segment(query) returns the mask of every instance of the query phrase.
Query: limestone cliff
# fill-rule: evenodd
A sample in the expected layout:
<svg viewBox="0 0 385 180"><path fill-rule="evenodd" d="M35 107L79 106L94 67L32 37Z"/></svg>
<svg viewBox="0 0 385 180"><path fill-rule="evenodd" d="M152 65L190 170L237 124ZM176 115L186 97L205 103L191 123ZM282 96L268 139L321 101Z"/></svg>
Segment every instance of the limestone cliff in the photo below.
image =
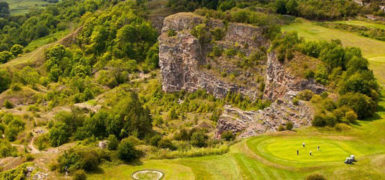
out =
<svg viewBox="0 0 385 180"><path fill-rule="evenodd" d="M163 81L162 86L164 91L169 92L173 92L182 90L186 90L190 92L199 89L205 89L209 92L220 98L225 97L228 92L236 92L254 98L263 93L258 90L258 83L254 81L250 81L247 79L259 75L263 75L263 68L248 70L242 70L234 66L234 63L226 63L225 57L220 57L216 60L207 57L213 48L213 44L201 44L198 39L191 34L191 30L198 25L204 23L204 18L190 13L180 13L165 18L164 25L159 40L159 60ZM218 28L226 28L226 32L222 40L216 42L216 45L222 48L232 48L235 46L247 56L257 49L262 46L266 46L266 42L262 35L261 29L248 25L233 23L229 23L226 27L220 20L210 20L207 24L211 29ZM239 81L232 82L221 77L217 72L226 72L230 73L238 73L237 77ZM171 37L167 34L170 30L178 32L175 36ZM216 68L216 70L204 68L204 65L209 65ZM246 82L242 84L236 83L241 81Z"/></svg>
<svg viewBox="0 0 385 180"><path fill-rule="evenodd" d="M324 92L325 88L310 80L297 77L289 72L285 64L278 61L274 52L266 53L269 46L269 40L264 37L262 29L254 26L236 23L225 24L221 21L208 19L189 13L180 13L167 17L164 21L164 25L159 40L159 60L162 76L162 87L164 91L169 92L184 90L191 92L200 89L204 89L219 98L223 98L230 92L240 93L253 99L260 98L266 98L273 102L271 106L260 111L243 111L226 105L217 125L217 137L224 131L229 130L240 135L240 137L247 137L270 131L276 131L280 125L284 125L289 122L293 122L294 127L309 125L312 119L312 108L305 102L300 102L296 105L292 104L292 99L300 90L309 89L316 93ZM204 24L210 29L220 28L225 30L224 38L208 43L203 43L190 32L199 24ZM210 56L215 46L227 50L237 50L237 55L232 56L220 55L216 57ZM262 52L264 56L259 56L248 64L241 66L245 61L249 61L255 52ZM229 78L226 74L237 74ZM170 35L170 31L175 33Z"/></svg>

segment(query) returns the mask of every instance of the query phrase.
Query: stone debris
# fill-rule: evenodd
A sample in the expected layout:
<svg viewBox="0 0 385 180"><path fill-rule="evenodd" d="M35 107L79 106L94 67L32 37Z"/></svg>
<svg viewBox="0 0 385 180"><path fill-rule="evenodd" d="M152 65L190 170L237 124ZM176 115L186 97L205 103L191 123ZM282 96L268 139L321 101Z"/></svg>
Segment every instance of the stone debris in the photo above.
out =
<svg viewBox="0 0 385 180"><path fill-rule="evenodd" d="M104 141L99 141L98 146L100 149L106 149L108 145L108 141L106 140L102 140Z"/></svg>

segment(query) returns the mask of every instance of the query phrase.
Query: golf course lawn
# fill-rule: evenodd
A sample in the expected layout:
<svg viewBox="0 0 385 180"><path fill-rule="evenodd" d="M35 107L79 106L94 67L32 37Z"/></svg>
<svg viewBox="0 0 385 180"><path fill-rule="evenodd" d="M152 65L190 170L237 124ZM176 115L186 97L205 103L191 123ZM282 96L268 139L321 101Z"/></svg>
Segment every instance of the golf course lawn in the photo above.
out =
<svg viewBox="0 0 385 180"><path fill-rule="evenodd" d="M364 121L360 121L346 130L337 131L333 128L325 128L305 127L289 132L279 132L245 139L231 146L228 153L221 155L188 158L156 160L142 159L142 163L135 165L122 164L117 166L112 164L105 163L100 167L104 170L98 173L88 174L88 179L117 179L117 180L130 178L133 172L144 169L154 169L164 172L164 179L212 179L216 180L229 179L302 179L311 174L317 173L322 174L329 179L357 179L380 180L385 179L385 99L381 98L378 111L374 118ZM383 86L385 82L385 42L375 40L338 30L326 28L306 20L302 20L291 25L283 27L283 31L298 31L299 35L308 40L323 40L340 39L345 46L355 46L361 48L364 55L369 60L372 70ZM344 165L344 159L353 153L358 161L353 165ZM303 141L307 146L302 147ZM300 155L295 154L299 149ZM312 157L308 154L312 150ZM319 145L321 150L316 150Z"/></svg>
<svg viewBox="0 0 385 180"><path fill-rule="evenodd" d="M265 138L267 139L259 138L253 139L248 141L248 146L254 151L269 159L278 161L281 160L286 162L289 164L301 163L301 165L305 164L312 165L316 162L334 162L343 161L348 155L353 154L352 150L346 149L344 148L348 145L342 146L340 142L328 139L324 139L293 137L282 137L278 138ZM306 144L305 147L301 147L303 142ZM317 146L320 146L320 150L318 152ZM297 150L299 151L299 155L296 154ZM310 150L313 153L310 157Z"/></svg>

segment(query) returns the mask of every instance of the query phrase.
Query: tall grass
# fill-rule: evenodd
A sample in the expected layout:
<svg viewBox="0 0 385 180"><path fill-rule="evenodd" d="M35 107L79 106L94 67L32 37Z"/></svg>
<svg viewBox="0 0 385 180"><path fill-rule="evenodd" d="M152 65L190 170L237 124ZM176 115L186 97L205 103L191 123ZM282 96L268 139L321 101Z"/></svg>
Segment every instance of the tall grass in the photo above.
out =
<svg viewBox="0 0 385 180"><path fill-rule="evenodd" d="M221 145L218 147L196 148L193 148L187 151L172 151L165 149L161 149L155 152L150 154L148 157L150 159L171 159L189 157L198 157L212 155L219 155L227 153L229 150L229 145Z"/></svg>

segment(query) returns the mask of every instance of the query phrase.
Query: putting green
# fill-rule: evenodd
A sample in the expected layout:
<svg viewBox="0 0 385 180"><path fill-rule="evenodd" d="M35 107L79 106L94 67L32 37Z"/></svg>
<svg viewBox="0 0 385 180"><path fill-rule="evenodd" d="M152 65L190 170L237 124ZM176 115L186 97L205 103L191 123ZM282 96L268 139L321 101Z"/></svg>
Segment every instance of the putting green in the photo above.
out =
<svg viewBox="0 0 385 180"><path fill-rule="evenodd" d="M249 147L254 153L258 154L263 157L272 161L279 162L283 164L313 166L321 165L325 162L343 162L347 156L352 154L359 155L361 154L350 147L349 143L345 143L342 141L338 141L329 139L317 138L295 137L281 137L271 138L261 137L259 138L250 139L247 143ZM305 143L305 147L302 146L302 143ZM313 153L310 157L310 150ZM317 146L320 146L320 150L318 150ZM297 150L299 151L299 155L297 155Z"/></svg>

